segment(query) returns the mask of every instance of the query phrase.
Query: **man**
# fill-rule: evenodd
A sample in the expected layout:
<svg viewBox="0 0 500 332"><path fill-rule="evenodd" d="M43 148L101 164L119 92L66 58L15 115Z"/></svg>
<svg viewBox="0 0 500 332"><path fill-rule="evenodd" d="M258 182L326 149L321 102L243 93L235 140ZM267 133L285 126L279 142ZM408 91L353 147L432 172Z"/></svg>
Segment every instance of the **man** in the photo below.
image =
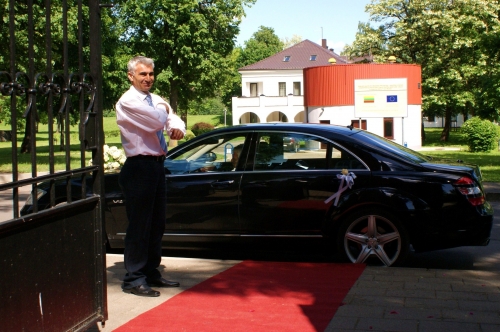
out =
<svg viewBox="0 0 500 332"><path fill-rule="evenodd" d="M240 154L241 154L243 148L243 144L237 145L239 146L234 147L231 160L231 163L233 167L233 170L235 170L237 166Z"/></svg>
<svg viewBox="0 0 500 332"><path fill-rule="evenodd" d="M122 288L125 292L141 296L155 297L161 294L157 291L150 287L178 287L180 283L164 279L158 270L161 259L162 248L161 242L165 226L166 191L164 167L163 163L167 149L163 132L165 126L171 139L177 140L182 139L185 133L185 125L181 119L173 113L171 107L160 96L150 93L154 80L154 61L148 57L138 56L131 59L128 64L128 78L132 85L128 91L123 94L116 105L117 124L120 130L122 144L127 158L120 172L119 182L125 197L126 210L129 223L125 239L124 261L127 272L123 281Z"/></svg>

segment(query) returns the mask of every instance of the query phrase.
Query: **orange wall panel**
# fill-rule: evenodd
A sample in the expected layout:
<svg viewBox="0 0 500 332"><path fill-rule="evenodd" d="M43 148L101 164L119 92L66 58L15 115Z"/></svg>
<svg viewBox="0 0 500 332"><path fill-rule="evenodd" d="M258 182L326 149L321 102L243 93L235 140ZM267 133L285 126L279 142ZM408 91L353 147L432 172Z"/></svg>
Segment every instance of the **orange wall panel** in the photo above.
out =
<svg viewBox="0 0 500 332"><path fill-rule="evenodd" d="M413 105L421 105L422 101L421 86L421 67L418 65L400 64L355 64L351 65L332 65L306 68L303 70L304 84L304 107L337 106L354 105L354 81L359 79L407 78L408 86L408 104Z"/></svg>

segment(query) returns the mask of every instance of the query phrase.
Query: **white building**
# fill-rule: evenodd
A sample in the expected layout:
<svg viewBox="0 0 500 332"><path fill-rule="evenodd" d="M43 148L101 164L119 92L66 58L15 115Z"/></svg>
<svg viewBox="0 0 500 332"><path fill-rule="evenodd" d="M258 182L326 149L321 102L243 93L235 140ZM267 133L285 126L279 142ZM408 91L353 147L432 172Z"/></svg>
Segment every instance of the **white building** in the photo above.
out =
<svg viewBox="0 0 500 332"><path fill-rule="evenodd" d="M306 122L303 93L303 69L310 67L328 65L331 58L335 59L339 63L348 63L345 59L334 53L332 49L327 49L326 40L323 40L323 47L308 40L305 40L297 44L259 62L241 68L239 72L242 76L242 97L232 97L232 108L233 124L260 122L261 123L277 121L288 122Z"/></svg>
<svg viewBox="0 0 500 332"><path fill-rule="evenodd" d="M415 65L387 64L348 64L346 60L326 47L326 41L320 46L308 40L304 41L254 64L239 69L242 76L242 97L233 97L233 125L244 123L272 122L277 121L285 122L324 123L360 127L401 144L416 149L421 147L421 131L422 125L420 67ZM362 86L365 81L382 88L382 91L355 91L355 85ZM384 90L385 82L396 83L405 87L405 91ZM396 103L389 103L389 97L397 96ZM393 106L399 106L396 111Z"/></svg>

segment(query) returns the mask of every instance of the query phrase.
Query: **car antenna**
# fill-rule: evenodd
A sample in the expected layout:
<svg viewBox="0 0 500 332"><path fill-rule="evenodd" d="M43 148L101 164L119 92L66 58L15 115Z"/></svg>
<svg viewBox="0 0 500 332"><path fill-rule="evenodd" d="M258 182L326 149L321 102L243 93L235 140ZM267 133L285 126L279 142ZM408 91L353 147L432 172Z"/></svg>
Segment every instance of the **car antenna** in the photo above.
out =
<svg viewBox="0 0 500 332"><path fill-rule="evenodd" d="M353 127L354 128L352 124L348 125L347 128L349 128L352 132Z"/></svg>

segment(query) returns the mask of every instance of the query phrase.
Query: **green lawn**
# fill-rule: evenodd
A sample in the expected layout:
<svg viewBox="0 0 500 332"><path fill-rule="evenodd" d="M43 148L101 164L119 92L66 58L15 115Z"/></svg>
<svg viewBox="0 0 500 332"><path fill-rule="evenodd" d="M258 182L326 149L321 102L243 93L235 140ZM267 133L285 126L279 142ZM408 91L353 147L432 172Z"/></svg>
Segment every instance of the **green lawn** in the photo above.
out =
<svg viewBox="0 0 500 332"><path fill-rule="evenodd" d="M467 163L477 164L481 167L485 181L496 182L500 182L500 151L497 149L488 153L471 153L467 151L467 147L464 143L461 135L459 131L452 131L448 142L443 142L439 140L442 128L425 128L426 138L422 147L451 147L458 148L461 150L447 151L449 150L424 151L421 153L438 158L443 158L453 160L462 160ZM49 146L48 148L48 133L46 125L40 125L37 137L37 172L48 171ZM119 131L114 117L104 117L105 139L105 144L121 147ZM12 142L0 142L0 172L12 172ZM80 167L80 156L78 151L79 145L77 127L73 127L71 134L71 150L76 152L71 152L71 167L76 168ZM190 115L188 118L188 130L194 124L198 122L205 122L210 123L216 126L224 123L224 119L218 116L212 115L206 115L200 116ZM27 173L31 172L31 164L30 155L18 154L19 166L19 172L23 173ZM63 170L65 165L64 160L64 152L59 151L59 145L55 144L54 148L55 152L56 170ZM10 130L10 127L4 124L0 124L0 130ZM24 133L18 134L18 147L21 144ZM85 163L91 158L90 153L86 153ZM59 140L59 134L55 134L55 139Z"/></svg>
<svg viewBox="0 0 500 332"><path fill-rule="evenodd" d="M40 123L37 135L37 172L41 172L48 171L49 159L48 126ZM105 139L105 144L121 148L121 143L119 131L115 117L105 117L103 120ZM0 142L0 173L8 173L12 172L12 142ZM81 167L81 162L79 148L78 128L73 126L70 133L71 147L71 167L76 168ZM59 151L60 134L54 132L54 158L56 163L55 170L64 170L65 166L65 156L64 151ZM188 118L187 129L191 128L196 122L206 122L215 125L220 125L221 121L220 117L215 115L190 115ZM17 155L19 165L18 170L21 173L31 173L31 156L28 154L18 154ZM24 132L18 132L18 151L24 137ZM11 130L9 125L1 123L0 130ZM87 152L85 156L85 164L91 159L91 153ZM222 117L222 125L224 120ZM180 143L184 142L181 139Z"/></svg>

